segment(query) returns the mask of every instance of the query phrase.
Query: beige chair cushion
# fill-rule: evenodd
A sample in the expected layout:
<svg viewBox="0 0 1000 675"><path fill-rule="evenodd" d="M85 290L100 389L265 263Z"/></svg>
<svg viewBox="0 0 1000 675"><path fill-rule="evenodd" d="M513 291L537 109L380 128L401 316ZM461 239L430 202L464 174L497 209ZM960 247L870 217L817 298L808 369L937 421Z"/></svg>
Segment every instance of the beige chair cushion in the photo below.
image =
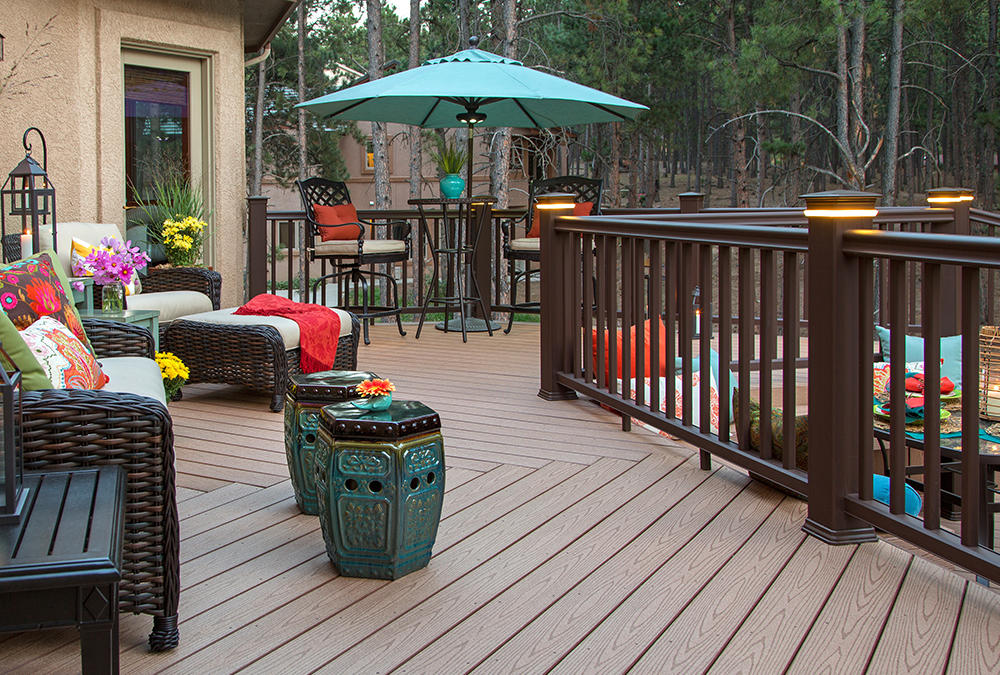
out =
<svg viewBox="0 0 1000 675"><path fill-rule="evenodd" d="M189 321L231 325L268 325L273 327L279 332L287 350L299 347L299 326L294 320L279 316L237 315L232 313L238 308L232 307L179 317L181 319ZM352 328L351 315L347 312L337 308L330 308L339 315L341 321L339 338L351 334Z"/></svg>
<svg viewBox="0 0 1000 675"><path fill-rule="evenodd" d="M357 255L357 240L330 240L316 244L315 251L317 255ZM405 242L400 240L391 240L365 239L363 248L364 254L379 254L405 252Z"/></svg>
<svg viewBox="0 0 1000 675"><path fill-rule="evenodd" d="M165 324L179 317L212 310L212 300L206 295L196 291L170 291L143 293L125 298L128 309L143 310L160 310L159 323Z"/></svg>
<svg viewBox="0 0 1000 675"><path fill-rule="evenodd" d="M531 237L529 238L521 238L513 239L510 243L511 250L528 251L540 251L540 238L536 237Z"/></svg>
<svg viewBox="0 0 1000 675"><path fill-rule="evenodd" d="M160 368L154 360L141 357L112 357L99 359L102 370L109 378L103 389L115 392L136 394L153 398L166 405L165 395Z"/></svg>
<svg viewBox="0 0 1000 675"><path fill-rule="evenodd" d="M60 222L56 225L57 230L56 239L57 256L67 274L71 274L71 260L72 238L75 237L92 245L98 245L104 237L113 237L122 241L122 234L117 225L111 224L72 222ZM52 248L52 233L48 228L43 228L40 233L40 244L42 249Z"/></svg>

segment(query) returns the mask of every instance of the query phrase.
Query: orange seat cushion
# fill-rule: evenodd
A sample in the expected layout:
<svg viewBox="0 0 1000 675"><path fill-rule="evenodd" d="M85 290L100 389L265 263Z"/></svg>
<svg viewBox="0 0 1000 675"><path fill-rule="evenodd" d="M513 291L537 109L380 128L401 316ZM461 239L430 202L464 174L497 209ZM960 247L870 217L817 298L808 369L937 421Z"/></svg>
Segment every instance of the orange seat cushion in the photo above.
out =
<svg viewBox="0 0 1000 675"><path fill-rule="evenodd" d="M659 363L659 370L654 376L664 377L668 371L668 365L666 361L666 328L661 318L660 323L658 343ZM651 377L650 369L651 353L651 320L646 320L643 325L644 340L643 351L644 368L643 377ZM636 325L629 328L630 348L629 357L630 371L627 375L631 378L636 377ZM618 330L616 334L616 347L617 378L624 376L622 372L623 340L622 331ZM594 370L597 371L598 343L597 329L592 329L593 355ZM609 351L608 346L609 340L608 331L604 331L605 357L604 365L606 378L610 377L608 363Z"/></svg>
<svg viewBox="0 0 1000 675"><path fill-rule="evenodd" d="M540 236L540 220L539 211L536 205L533 209L533 214L531 226L526 236L530 238ZM573 216L590 216L593 209L593 202L588 201L574 204Z"/></svg>
<svg viewBox="0 0 1000 675"><path fill-rule="evenodd" d="M313 208L315 219L318 225L322 241L339 240L356 240L361 236L362 230L361 226L357 224L358 218L356 208L351 204L346 204L334 206L328 206L316 204Z"/></svg>

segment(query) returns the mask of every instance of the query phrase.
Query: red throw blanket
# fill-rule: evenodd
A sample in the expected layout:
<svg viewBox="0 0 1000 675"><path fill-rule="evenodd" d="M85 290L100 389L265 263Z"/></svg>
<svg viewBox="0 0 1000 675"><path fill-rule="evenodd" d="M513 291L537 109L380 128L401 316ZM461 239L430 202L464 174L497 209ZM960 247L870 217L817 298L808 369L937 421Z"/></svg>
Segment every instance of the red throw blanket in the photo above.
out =
<svg viewBox="0 0 1000 675"><path fill-rule="evenodd" d="M294 320L300 328L300 365L303 373L313 373L332 369L335 359L341 324L339 315L330 308L315 304L295 302L289 299L271 294L260 294L235 310L234 314L243 315L280 316Z"/></svg>

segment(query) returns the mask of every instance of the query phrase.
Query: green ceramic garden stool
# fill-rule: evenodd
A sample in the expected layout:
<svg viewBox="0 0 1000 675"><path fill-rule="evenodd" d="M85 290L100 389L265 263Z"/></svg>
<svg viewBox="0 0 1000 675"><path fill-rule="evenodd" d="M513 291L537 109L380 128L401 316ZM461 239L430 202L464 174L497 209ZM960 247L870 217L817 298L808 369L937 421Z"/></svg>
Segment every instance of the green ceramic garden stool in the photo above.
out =
<svg viewBox="0 0 1000 675"><path fill-rule="evenodd" d="M325 371L309 374L294 374L289 377L286 393L286 404L284 408L285 446L289 471L297 505L304 514L318 515L318 508L313 469L313 455L317 438L321 406L357 398L355 387L360 381L377 377L374 373L351 371Z"/></svg>
<svg viewBox="0 0 1000 675"><path fill-rule="evenodd" d="M349 403L332 404L322 409L315 464L321 526L328 554L337 570L343 576L394 579L427 566L439 524L445 485L445 468L440 419L437 413L419 402L394 400L388 410L376 412L358 410Z"/></svg>

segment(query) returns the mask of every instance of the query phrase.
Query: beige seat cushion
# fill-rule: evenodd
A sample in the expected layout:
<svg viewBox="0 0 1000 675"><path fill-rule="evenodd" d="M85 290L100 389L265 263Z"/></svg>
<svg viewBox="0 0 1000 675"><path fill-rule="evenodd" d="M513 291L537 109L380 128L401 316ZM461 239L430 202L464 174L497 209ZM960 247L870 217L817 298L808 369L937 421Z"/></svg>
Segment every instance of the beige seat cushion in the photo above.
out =
<svg viewBox="0 0 1000 675"><path fill-rule="evenodd" d="M112 357L99 359L102 370L109 378L103 389L115 392L136 394L153 398L166 405L165 395L160 368L154 360L141 357Z"/></svg>
<svg viewBox="0 0 1000 675"><path fill-rule="evenodd" d="M357 240L336 240L317 243L315 249L316 255L357 255ZM405 253L405 242L401 240L391 240L365 239L363 249L365 254Z"/></svg>
<svg viewBox="0 0 1000 675"><path fill-rule="evenodd" d="M510 243L511 250L524 251L540 251L540 238L536 237L530 237L528 238L521 238L513 239Z"/></svg>
<svg viewBox="0 0 1000 675"><path fill-rule="evenodd" d="M212 310L212 300L206 295L196 291L170 291L143 293L125 298L128 309L143 310L160 310L159 323L165 324L179 317L187 315L210 311Z"/></svg>
<svg viewBox="0 0 1000 675"><path fill-rule="evenodd" d="M232 313L238 308L232 307L179 317L184 320L198 322L232 325L247 325L251 326L264 325L272 326L279 332L287 350L299 347L299 326L294 320L279 316L237 315ZM341 320L339 337L350 335L352 331L351 315L346 311L335 308L330 308L337 313Z"/></svg>

